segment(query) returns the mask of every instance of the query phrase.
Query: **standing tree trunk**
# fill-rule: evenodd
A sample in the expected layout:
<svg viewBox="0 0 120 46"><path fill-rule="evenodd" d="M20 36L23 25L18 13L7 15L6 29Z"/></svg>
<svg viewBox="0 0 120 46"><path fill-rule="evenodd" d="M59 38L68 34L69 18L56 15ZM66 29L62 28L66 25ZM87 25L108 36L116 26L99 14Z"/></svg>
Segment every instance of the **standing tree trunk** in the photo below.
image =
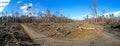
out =
<svg viewBox="0 0 120 46"><path fill-rule="evenodd" d="M92 5L90 7L93 13L94 19L94 23L97 23L97 0L93 0Z"/></svg>

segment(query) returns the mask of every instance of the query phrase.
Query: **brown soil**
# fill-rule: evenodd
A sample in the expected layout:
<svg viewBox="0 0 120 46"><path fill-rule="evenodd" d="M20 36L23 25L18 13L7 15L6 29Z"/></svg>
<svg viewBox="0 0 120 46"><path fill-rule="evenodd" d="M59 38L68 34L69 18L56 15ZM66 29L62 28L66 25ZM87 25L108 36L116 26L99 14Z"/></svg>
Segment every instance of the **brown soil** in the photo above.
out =
<svg viewBox="0 0 120 46"><path fill-rule="evenodd" d="M46 36L58 39L65 40L84 40L94 38L96 35L97 37L98 31L95 29L90 29L78 28L82 26L83 28L84 26L84 25L77 23L41 23L39 24L27 24L28 26L34 29L35 29L35 31L41 34L44 34ZM88 25L89 27L93 27L94 26ZM85 26L85 28L86 28L86 27Z"/></svg>
<svg viewBox="0 0 120 46"><path fill-rule="evenodd" d="M38 33L34 30L35 28L34 29L30 27L25 24L21 24L22 26L23 27L24 27L26 33L32 38L34 42L38 43L42 46L120 46L120 40L116 39L115 38L111 36L112 35L104 31L99 27L96 27L100 32L97 37L96 37L92 39L88 39L87 41L87 39L83 41L72 41L60 40L48 37L42 34Z"/></svg>

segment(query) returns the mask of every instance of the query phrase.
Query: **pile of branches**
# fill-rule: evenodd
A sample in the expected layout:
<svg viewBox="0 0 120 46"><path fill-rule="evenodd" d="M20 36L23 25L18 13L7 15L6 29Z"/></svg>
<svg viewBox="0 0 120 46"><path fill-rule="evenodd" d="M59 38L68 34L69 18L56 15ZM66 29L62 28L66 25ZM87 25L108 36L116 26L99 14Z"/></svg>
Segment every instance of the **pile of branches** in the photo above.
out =
<svg viewBox="0 0 120 46"><path fill-rule="evenodd" d="M6 23L7 24L0 25L1 27L0 28L3 28L1 29L0 30L0 46L36 46L38 44L33 43L33 41L23 30L19 24L15 24L15 23L10 24Z"/></svg>

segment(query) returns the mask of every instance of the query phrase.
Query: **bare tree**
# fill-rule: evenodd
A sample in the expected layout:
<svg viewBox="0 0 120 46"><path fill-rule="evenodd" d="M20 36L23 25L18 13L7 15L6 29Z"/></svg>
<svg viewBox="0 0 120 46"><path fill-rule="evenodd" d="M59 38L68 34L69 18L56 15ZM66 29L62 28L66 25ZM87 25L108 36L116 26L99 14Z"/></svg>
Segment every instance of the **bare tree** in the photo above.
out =
<svg viewBox="0 0 120 46"><path fill-rule="evenodd" d="M48 9L46 9L47 16L50 17L51 15L50 10Z"/></svg>
<svg viewBox="0 0 120 46"><path fill-rule="evenodd" d="M49 9L46 9L46 14L47 12L46 17L47 17L46 20L47 22L51 22L50 21L51 14Z"/></svg>
<svg viewBox="0 0 120 46"><path fill-rule="evenodd" d="M90 7L93 13L95 21L96 24L97 20L97 18L96 20L97 16L97 0L93 0L92 3L92 5Z"/></svg>
<svg viewBox="0 0 120 46"><path fill-rule="evenodd" d="M56 15L59 16L60 14L60 12L58 11L56 11Z"/></svg>
<svg viewBox="0 0 120 46"><path fill-rule="evenodd" d="M2 12L0 13L2 17L1 18L1 22L5 21L4 20L4 16L3 18L4 15L4 12Z"/></svg>
<svg viewBox="0 0 120 46"><path fill-rule="evenodd" d="M84 17L86 23L87 21L88 23L89 16L87 15Z"/></svg>
<svg viewBox="0 0 120 46"><path fill-rule="evenodd" d="M102 20L100 21L105 22L106 20L104 14L105 14L105 10L102 10Z"/></svg>
<svg viewBox="0 0 120 46"><path fill-rule="evenodd" d="M86 18L88 23L89 16L87 14Z"/></svg>

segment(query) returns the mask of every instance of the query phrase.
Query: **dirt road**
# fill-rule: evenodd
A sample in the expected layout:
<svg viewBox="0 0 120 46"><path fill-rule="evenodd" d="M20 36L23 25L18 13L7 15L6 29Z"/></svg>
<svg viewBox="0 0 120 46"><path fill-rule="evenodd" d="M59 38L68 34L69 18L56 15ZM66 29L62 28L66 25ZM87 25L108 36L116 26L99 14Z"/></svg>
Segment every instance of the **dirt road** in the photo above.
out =
<svg viewBox="0 0 120 46"><path fill-rule="evenodd" d="M35 43L41 44L41 46L120 46L120 40L116 39L113 37L111 37L109 33L105 32L101 32L96 38L84 41L65 41L51 38L45 36L34 31L35 30L31 28L24 24L21 24L21 25L25 30L26 33L32 38Z"/></svg>

